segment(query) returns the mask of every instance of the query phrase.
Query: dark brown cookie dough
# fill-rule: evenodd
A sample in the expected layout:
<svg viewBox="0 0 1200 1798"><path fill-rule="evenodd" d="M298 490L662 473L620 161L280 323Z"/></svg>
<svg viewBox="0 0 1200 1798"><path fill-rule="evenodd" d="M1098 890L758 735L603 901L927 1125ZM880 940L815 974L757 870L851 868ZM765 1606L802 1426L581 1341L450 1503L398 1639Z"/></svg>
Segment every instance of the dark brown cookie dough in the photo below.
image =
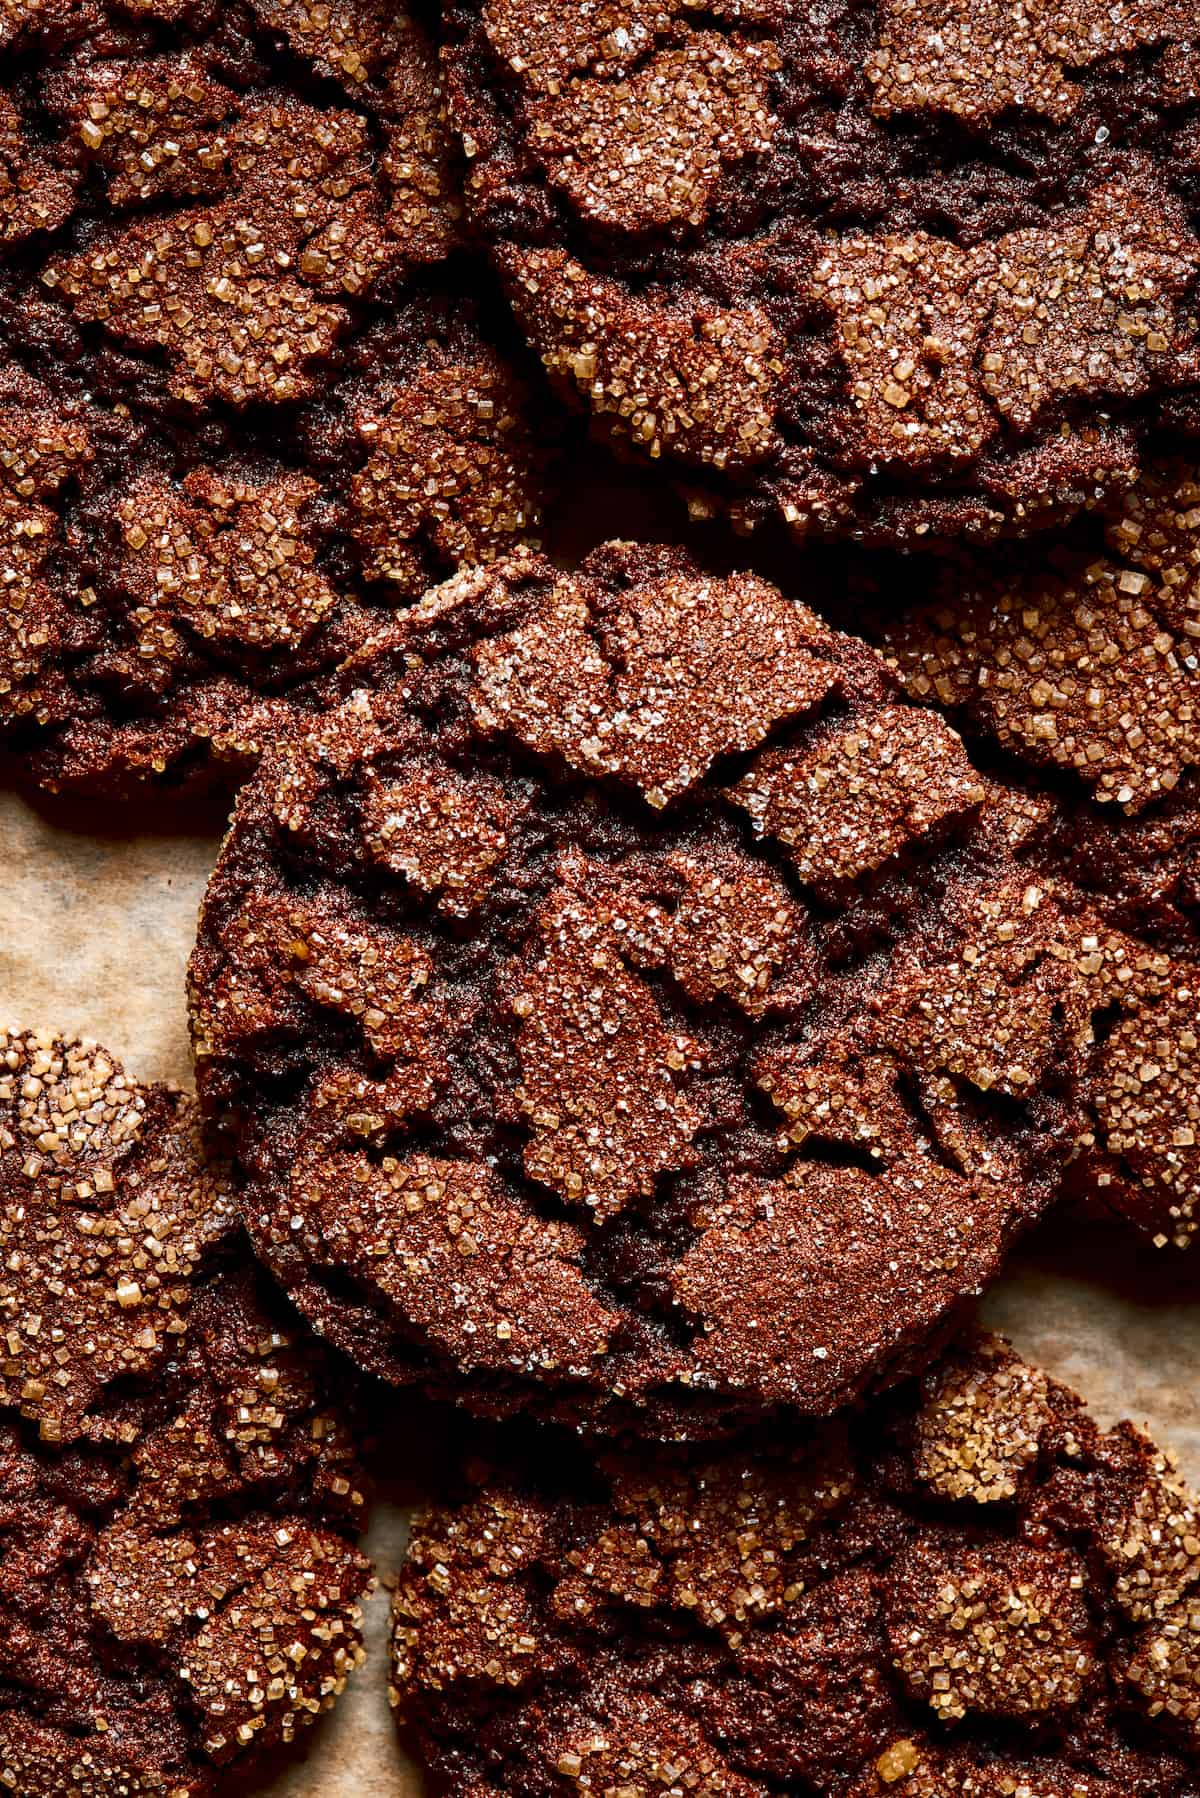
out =
<svg viewBox="0 0 1200 1798"><path fill-rule="evenodd" d="M409 14L364 0L317 8L267 0L257 7L127 6L21 9L0 104L0 538L8 576L0 593L0 727L47 787L119 791L150 780L238 779L273 733L322 705L333 668L396 609L460 566L488 560L537 533L547 471L542 422L497 295L465 247L457 156L450 143L435 51Z"/></svg>
<svg viewBox="0 0 1200 1798"><path fill-rule="evenodd" d="M1112 1095L1143 1036L1182 1030L1188 999L1171 958L1106 926L1090 901L1025 864L1022 797L983 780L937 715L905 704L880 658L755 576L708 577L675 550L610 544L570 576L531 556L447 582L343 672L349 697L304 741L279 747L243 795L204 906L191 980L198 1080L208 1114L231 1130L247 1181L244 1216L259 1250L310 1320L368 1367L500 1413L531 1403L573 1421L705 1435L766 1404L820 1413L905 1370L993 1273L1009 1241L1072 1173L1109 1174L1132 1121ZM1120 1176L1169 1236L1186 1236L1165 1116Z"/></svg>
<svg viewBox="0 0 1200 1798"><path fill-rule="evenodd" d="M552 7L543 0L454 0L447 13L449 90L470 163L467 210L490 241L518 316L555 382L620 450L661 459L703 515L723 510L743 529L778 518L796 535L850 535L905 544L1028 531L1070 515L1133 479L1165 398L1190 389L1199 371L1200 54L1191 8L1171 3L1103 9L1011 8L987 0L725 0L710 9L628 0Z"/></svg>
<svg viewBox="0 0 1200 1798"><path fill-rule="evenodd" d="M856 1417L802 1434L742 1439L724 1449L616 1452L583 1469L546 1441L529 1460L538 1472L477 1470L461 1496L419 1517L394 1600L393 1697L401 1727L419 1745L436 1793L561 1798L577 1793L755 1798L782 1791L826 1798L1192 1798L1200 1775L1198 1506L1168 1457L1129 1423L1101 1433L1076 1395L1020 1360L999 1338L962 1340L927 1375Z"/></svg>
<svg viewBox="0 0 1200 1798"><path fill-rule="evenodd" d="M358 1607L370 1571L354 1545L364 1505L350 1435L347 1384L239 1250L225 1176L201 1158L194 1107L167 1087L140 1087L96 1044L0 1032L0 1164L4 1255L0 1313L0 1782L28 1798L126 1792L192 1798L214 1791L222 1774L291 1739L331 1704L362 1655Z"/></svg>

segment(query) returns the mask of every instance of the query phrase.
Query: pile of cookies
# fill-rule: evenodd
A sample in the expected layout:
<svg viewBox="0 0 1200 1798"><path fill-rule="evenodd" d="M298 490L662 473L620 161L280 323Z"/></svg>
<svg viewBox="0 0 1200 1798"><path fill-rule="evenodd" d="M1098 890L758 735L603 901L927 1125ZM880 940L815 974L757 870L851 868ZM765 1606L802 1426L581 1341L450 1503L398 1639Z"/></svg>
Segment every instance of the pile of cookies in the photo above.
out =
<svg viewBox="0 0 1200 1798"><path fill-rule="evenodd" d="M393 1600L392 1701L437 1794L483 1798L1191 1798L1200 1792L1200 1508L1168 1456L1130 1424L1103 1432L1076 1397L972 1321L1015 1241L1052 1210L1191 1268L1200 1235L1200 23L1184 0L1048 7L1042 0L450 0L440 19L382 0L0 0L0 740L24 781L145 810L203 789L232 803L189 968L197 1099L134 1080L102 1047L16 1026L0 1037L0 1786L29 1798L191 1798L254 1785L360 1664L371 1384L416 1389L471 1416L472 1458L417 1522ZM612 464L650 500L664 541L623 540L598 501ZM582 554L561 520L595 511Z"/></svg>

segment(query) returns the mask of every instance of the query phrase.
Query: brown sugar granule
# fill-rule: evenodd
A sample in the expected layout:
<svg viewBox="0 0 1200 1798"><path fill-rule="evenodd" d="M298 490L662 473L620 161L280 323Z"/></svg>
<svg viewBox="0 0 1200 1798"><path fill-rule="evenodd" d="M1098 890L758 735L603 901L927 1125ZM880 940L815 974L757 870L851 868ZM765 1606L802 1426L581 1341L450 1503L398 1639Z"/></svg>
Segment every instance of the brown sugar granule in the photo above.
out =
<svg viewBox="0 0 1200 1798"><path fill-rule="evenodd" d="M1019 865L1028 832L942 721L904 702L882 659L761 579L707 575L677 549L612 543L567 575L530 553L467 572L436 588L342 670L343 700L306 736L278 746L244 796L208 894L190 981L203 1105L238 1145L246 1227L297 1303L338 1345L392 1382L419 1382L497 1415L530 1405L578 1426L708 1436L768 1404L822 1413L895 1376L993 1274L1011 1239L1084 1163L1116 1167L1096 1128L1093 1014L1167 1019L1168 964L1135 938L1101 928L1083 898ZM745 813L747 793L789 810L758 837Z"/></svg>
<svg viewBox="0 0 1200 1798"><path fill-rule="evenodd" d="M857 456L919 466L926 459L972 460L999 427L976 379L978 346L995 302L988 286L993 264L987 250L965 250L925 235L904 238L847 237L833 244L816 269L814 286L836 317L838 348L846 369L857 420Z"/></svg>
<svg viewBox="0 0 1200 1798"><path fill-rule="evenodd" d="M535 920L536 946L517 978L510 1006L518 1022L514 1041L523 1077L513 1093L531 1133L523 1160L527 1176L557 1190L570 1204L588 1207L600 1221L618 1212L633 1194L651 1195L658 1175L693 1164L692 1140L705 1121L687 1093L687 1076L703 1064L704 1046L681 1031L670 1031L659 1017L652 994L622 967L619 944L581 894L568 887L552 892Z"/></svg>
<svg viewBox="0 0 1200 1798"><path fill-rule="evenodd" d="M213 79L198 56L186 54L138 60L101 61L58 71L49 85L52 107L71 123L74 150L85 167L97 166L105 172L107 202L118 210L153 200L220 194L232 179L233 131L240 111L235 91Z"/></svg>
<svg viewBox="0 0 1200 1798"><path fill-rule="evenodd" d="M961 1357L947 1356L928 1377L913 1452L914 1476L933 1494L951 1500L971 1499L978 1504L1006 1503L1026 1489L1037 1460L1041 1435L1051 1418L1047 1377L1024 1363L998 1340L986 1341L975 1354Z"/></svg>
<svg viewBox="0 0 1200 1798"><path fill-rule="evenodd" d="M44 1440L60 1443L91 1427L88 1417L111 1383L151 1370L186 1326L195 1276L208 1249L232 1227L232 1201L220 1169L208 1168L199 1155L194 1112L178 1097L133 1083L114 1060L94 1045L28 1033L0 1032L0 1153L6 1197L0 1229L6 1272L0 1294L4 1348L0 1366L5 1402L36 1423Z"/></svg>
<svg viewBox="0 0 1200 1798"><path fill-rule="evenodd" d="M1183 218L1161 204L1146 209L1135 190L1115 184L1097 190L1087 212L966 250L920 233L906 238L843 238L819 262L814 280L838 318L838 348L848 374L858 425L852 459L899 462L912 471L927 460L967 462L976 459L1005 420L1027 434L1052 402L1072 394L1139 394L1152 383L1152 362L1181 348L1174 307L1195 274L1196 259Z"/></svg>
<svg viewBox="0 0 1200 1798"><path fill-rule="evenodd" d="M433 777L418 767L399 777L374 786L363 807L363 840L375 860L390 871L405 877L424 892L436 896L439 908L450 915L468 916L488 891L509 842L508 832L521 807L499 782L469 782L451 768Z"/></svg>
<svg viewBox="0 0 1200 1798"><path fill-rule="evenodd" d="M181 490L147 478L136 480L119 502L118 517L125 553L117 574L136 607L132 614L140 629L137 653L151 659L159 653L170 657L174 622L183 621L199 636L256 651L300 649L339 600L335 589L314 569L315 547L302 522L302 512L318 491L315 481L293 476L263 488L245 483L225 484L209 470L196 470L185 479Z"/></svg>
<svg viewBox="0 0 1200 1798"><path fill-rule="evenodd" d="M1140 589L1161 621L1179 642L1181 653L1191 654L1193 641L1200 638L1200 483L1192 463L1166 462L1150 466L1135 485L1115 503L1107 533L1115 556L1149 575L1148 585ZM1125 574L1126 590L1132 591L1136 582Z"/></svg>
<svg viewBox="0 0 1200 1798"><path fill-rule="evenodd" d="M1195 385L1199 341L1192 295L1200 253L1192 216L1191 150L1200 92L1194 77L1194 20L1181 0L1112 7L1098 20L1079 4L865 0L863 6L796 10L780 5L520 4L513 0L454 0L447 13L446 77L468 160L465 207L507 283L517 318L558 388L625 456L661 459L698 516L726 515L740 531L779 519L796 537L848 535L906 547L1032 532L1104 503L1135 478L1167 403Z"/></svg>
<svg viewBox="0 0 1200 1798"><path fill-rule="evenodd" d="M667 966L692 999L708 1003L723 995L755 1019L770 1011L794 1009L810 997L816 984L817 966L809 920L782 880L768 868L729 846L701 856L681 851L667 857L665 863L646 866L642 894L635 880L605 901L610 917L635 960L650 967ZM593 865L583 874L586 885L603 884L602 871Z"/></svg>
<svg viewBox="0 0 1200 1798"><path fill-rule="evenodd" d="M387 1155L376 1168L363 1157L362 1135L382 1131L382 1113L371 1109L377 1097L363 1082L353 1093L322 1094L316 1125L325 1140L299 1160L291 1181L292 1229L296 1244L319 1263L359 1270L439 1346L475 1369L503 1371L526 1365L543 1371L585 1369L605 1352L618 1320L590 1292L578 1269L583 1239L574 1227L526 1218L496 1177L468 1161L441 1161L418 1155L404 1162ZM334 1193L339 1197L336 1229L323 1225Z"/></svg>
<svg viewBox="0 0 1200 1798"><path fill-rule="evenodd" d="M1178 963L1171 971L1173 984L1168 992L1120 1018L1101 1048L1088 1081L1088 1095L1096 1126L1083 1139L1099 1151L1090 1172L1103 1199L1139 1224L1158 1241L1186 1245L1200 1227L1200 988L1191 966Z"/></svg>
<svg viewBox="0 0 1200 1798"><path fill-rule="evenodd" d="M136 348L165 352L172 370L170 389L180 399L201 405L211 394L235 405L306 397L314 391L316 362L327 354L349 318L344 306L330 301L367 288L388 257L384 224L374 209L365 121L349 113L325 114L296 103L250 109L239 122L230 147L230 164L240 177L230 197L210 207L130 224L97 239L85 253L48 265L41 277L48 288L61 291L83 323L96 323Z"/></svg>
<svg viewBox="0 0 1200 1798"><path fill-rule="evenodd" d="M715 32L697 32L680 47L663 49L622 81L572 80L554 97L539 97L530 108L531 133L552 185L564 189L583 218L628 229L662 229L677 220L699 225L722 163L768 150L778 123L769 112L765 78L777 60L769 48L741 47Z"/></svg>
<svg viewBox="0 0 1200 1798"><path fill-rule="evenodd" d="M648 5L645 0L608 0L594 8L562 9L540 2L531 7L514 0L488 0L483 9L483 23L492 48L538 91L556 94L569 76L587 71L601 81L629 72L659 40L675 35L690 9L689 0L665 0L665 4ZM708 12L722 19L753 22L771 14L770 0L719 0Z"/></svg>
<svg viewBox="0 0 1200 1798"><path fill-rule="evenodd" d="M377 20L388 41L376 47L411 64L377 102L388 137L381 182L374 172L368 119L359 113L316 110L295 96L247 103L210 77L190 54L79 72L60 82L60 105L74 122L82 153L110 168L109 199L114 207L165 195L211 199L209 203L101 229L83 254L46 263L40 281L66 299L78 316L140 350L166 354L172 394L197 406L214 396L236 405L303 398L314 392L318 366L350 321L344 302L364 297L382 271L439 259L458 239L446 178L444 152L432 140L441 103L435 69L409 21L401 16L393 30ZM282 6L271 19L355 84L368 73L348 19L331 9Z"/></svg>
<svg viewBox="0 0 1200 1798"><path fill-rule="evenodd" d="M10 370L0 371L0 504L11 569L0 612L11 649L0 719L46 786L122 790L162 777L187 782L239 779L277 728L320 710L336 664L390 618L394 592L417 593L440 571L500 553L537 526L546 465L523 412L522 391L508 381L469 317L452 322L437 309L415 345L401 321L361 347L374 369L344 377L337 390L347 409L334 474L327 472L328 437L308 474L266 453L180 464L154 433L113 412L79 402L56 416L46 388ZM337 505L346 506L364 558L358 576L330 556ZM431 391L474 396L435 417L424 410ZM497 448L474 462L471 445L495 425Z"/></svg>
<svg viewBox="0 0 1200 1798"><path fill-rule="evenodd" d="M535 1462L513 1457L501 1471L475 1467L459 1493L419 1515L393 1601L392 1699L407 1739L417 1742L433 1792L702 1792L760 1798L781 1789L872 1798L889 1791L940 1798L1187 1798L1197 1771L1183 1652L1171 1635L1172 1706L1161 1648L1155 1696L1144 1690L1151 1648L1117 1599L1122 1557L1112 1543L1162 1457L1131 1425L1103 1435L1076 1396L1021 1361L995 1337L960 1337L924 1383L910 1381L854 1416L806 1429L765 1428L722 1448L623 1447L585 1465L548 1442ZM943 1423L930 1415L949 1388L974 1394L974 1439L993 1446L1028 1439L1015 1484L983 1506L975 1490L932 1489L921 1471L922 1446ZM1172 1499L1175 1528L1188 1529L1183 1492Z"/></svg>
<svg viewBox="0 0 1200 1798"><path fill-rule="evenodd" d="M982 387L1006 420L1027 432L1047 406L1081 392L1113 398L1141 395L1155 385L1155 359L1173 360L1186 348L1187 316L1176 311L1196 273L1196 247L1182 210L1152 184L1145 190L1116 180L1096 188L1085 211L1065 217L1051 227L1032 228L1001 238L996 246L995 307L981 341Z"/></svg>
<svg viewBox="0 0 1200 1798"><path fill-rule="evenodd" d="M0 4L0 46L6 48L30 41L43 32L49 34L69 27L79 14L79 0L3 0Z"/></svg>
<svg viewBox="0 0 1200 1798"><path fill-rule="evenodd" d="M196 1795L216 1791L220 1772L290 1741L332 1703L362 1656L359 1604L370 1574L354 1543L365 1506L349 1430L351 1397L344 1378L289 1322L264 1281L239 1261L226 1171L204 1161L193 1106L169 1087L138 1085L97 1045L29 1033L0 1037L0 1150L5 1270L0 1457L6 1500L1 1526L5 1575L0 1600L0 1672L8 1695L0 1738L2 1776L15 1790L48 1795L121 1792Z"/></svg>

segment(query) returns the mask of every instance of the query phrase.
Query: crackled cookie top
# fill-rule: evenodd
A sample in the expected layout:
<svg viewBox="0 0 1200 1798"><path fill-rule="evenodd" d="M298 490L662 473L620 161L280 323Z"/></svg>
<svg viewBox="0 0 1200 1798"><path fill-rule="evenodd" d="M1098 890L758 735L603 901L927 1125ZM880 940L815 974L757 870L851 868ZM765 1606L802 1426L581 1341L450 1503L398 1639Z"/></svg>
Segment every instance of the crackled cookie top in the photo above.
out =
<svg viewBox="0 0 1200 1798"><path fill-rule="evenodd" d="M1145 968L1156 997L1137 1000L1092 1056L1076 1183L1085 1196L1137 1219L1154 1239L1182 1241L1193 1235L1200 1197L1197 976L1200 965L1200 893L1195 875L1200 838L1200 684L1197 547L1200 508L1194 467L1178 461L1155 465L1086 532L1048 552L1033 547L1001 574L973 560L947 564L934 580L934 598L880 607L871 631L911 695L962 728L977 753L1017 774L1041 816L1033 828L1040 865L1094 892L1109 921L1162 950Z"/></svg>
<svg viewBox="0 0 1200 1798"><path fill-rule="evenodd" d="M1183 1798L1194 1789L1200 1745L1194 1690L1200 1562L1196 1503L1168 1457L1128 1423L1102 1434L1076 1395L1022 1362L998 1337L960 1340L929 1372L856 1418L799 1435L741 1439L722 1449L611 1452L593 1467L542 1454L537 1469L477 1470L461 1495L419 1516L393 1603L393 1698L400 1723L419 1743L435 1792L538 1794L696 1792L708 1798L758 1798L782 1790L852 1798Z"/></svg>
<svg viewBox="0 0 1200 1798"><path fill-rule="evenodd" d="M934 600L898 612L880 627L881 648L895 661L911 696L948 709L1003 749L1038 769L1064 770L1100 803L1137 814L1172 792L1200 761L1200 487L1192 464L1155 463L1109 511L1105 544L1031 554L1005 574L968 564L947 569Z"/></svg>
<svg viewBox="0 0 1200 1798"><path fill-rule="evenodd" d="M41 1798L118 1791L171 1798L214 1791L221 1773L291 1739L331 1704L361 1656L358 1605L369 1571L354 1545L363 1514L342 1378L305 1338L260 1277L239 1263L226 1180L200 1153L194 1107L168 1088L137 1085L101 1047L46 1034L0 1035L0 1165L4 1242L0 1459L4 1577L0 1598L0 1770L8 1787Z"/></svg>
<svg viewBox="0 0 1200 1798"><path fill-rule="evenodd" d="M778 517L796 534L847 534L903 543L1027 531L1073 513L1134 478L1162 398L1195 382L1200 344L1192 298L1200 251L1193 206L1200 131L1195 20L1180 0L1105 8L924 0L757 0L700 10L681 1L552 7L539 0L459 0L448 11L448 72L455 120L469 158L467 210L490 242L520 321L561 392L590 413L622 453L661 458L702 515L721 508L743 526Z"/></svg>
<svg viewBox="0 0 1200 1798"><path fill-rule="evenodd" d="M706 576L679 552L614 543L568 574L528 556L446 583L344 671L345 701L307 737L274 755L244 795L207 898L191 978L202 1102L231 1133L246 1176L245 1220L261 1252L309 1317L360 1360L394 1380L420 1380L499 1413L530 1401L569 1419L704 1434L765 1403L821 1413L895 1373L992 1272L1010 1237L1083 1165L1154 1232L1184 1242L1193 1228L1195 1169L1175 1145L1178 1107L1190 1107L1189 969L1106 923L1079 893L1023 864L1026 823L1016 799L974 769L957 735L932 711L905 703L882 659L761 579ZM1159 1038L1170 1077L1151 1093L1152 1131L1129 1081ZM1096 1040L1096 1016L1121 1020Z"/></svg>
<svg viewBox="0 0 1200 1798"><path fill-rule="evenodd" d="M111 4L16 8L13 76L0 86L0 537L8 576L0 593L0 727L47 786L122 790L144 781L239 777L274 732L322 702L324 677L396 607L461 566L488 560L538 532L546 472L527 383L491 333L503 305L465 253L458 154L450 138L435 50L408 14L364 0L316 8L271 0L237 15L210 5L157 8Z"/></svg>

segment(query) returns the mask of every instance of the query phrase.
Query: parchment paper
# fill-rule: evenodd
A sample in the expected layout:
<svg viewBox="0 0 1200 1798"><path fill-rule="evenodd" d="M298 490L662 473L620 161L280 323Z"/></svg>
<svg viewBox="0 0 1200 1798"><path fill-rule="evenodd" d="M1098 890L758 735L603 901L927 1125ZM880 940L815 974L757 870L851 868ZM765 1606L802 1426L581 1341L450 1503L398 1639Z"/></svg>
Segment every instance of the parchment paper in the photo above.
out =
<svg viewBox="0 0 1200 1798"><path fill-rule="evenodd" d="M114 1051L137 1077L187 1081L189 1069L183 979L196 911L222 828L220 810L79 805L22 796L0 785L0 1015L7 1024L92 1035ZM1081 1391L1104 1423L1129 1414L1178 1451L1189 1477L1200 1482L1200 1248L1193 1251L1194 1268L1133 1247L1125 1235L1108 1236L1083 1220L1059 1218L1028 1242L983 1308L988 1321L1011 1336L1019 1350ZM332 1719L317 1731L305 1760L291 1763L266 1789L271 1798L412 1798L422 1790L419 1775L396 1746L386 1700L386 1592L382 1587L370 1604L370 1658ZM381 1495L368 1543L385 1584L402 1549L407 1508L418 1498L438 1450L439 1418L433 1407L381 1400L379 1467Z"/></svg>

